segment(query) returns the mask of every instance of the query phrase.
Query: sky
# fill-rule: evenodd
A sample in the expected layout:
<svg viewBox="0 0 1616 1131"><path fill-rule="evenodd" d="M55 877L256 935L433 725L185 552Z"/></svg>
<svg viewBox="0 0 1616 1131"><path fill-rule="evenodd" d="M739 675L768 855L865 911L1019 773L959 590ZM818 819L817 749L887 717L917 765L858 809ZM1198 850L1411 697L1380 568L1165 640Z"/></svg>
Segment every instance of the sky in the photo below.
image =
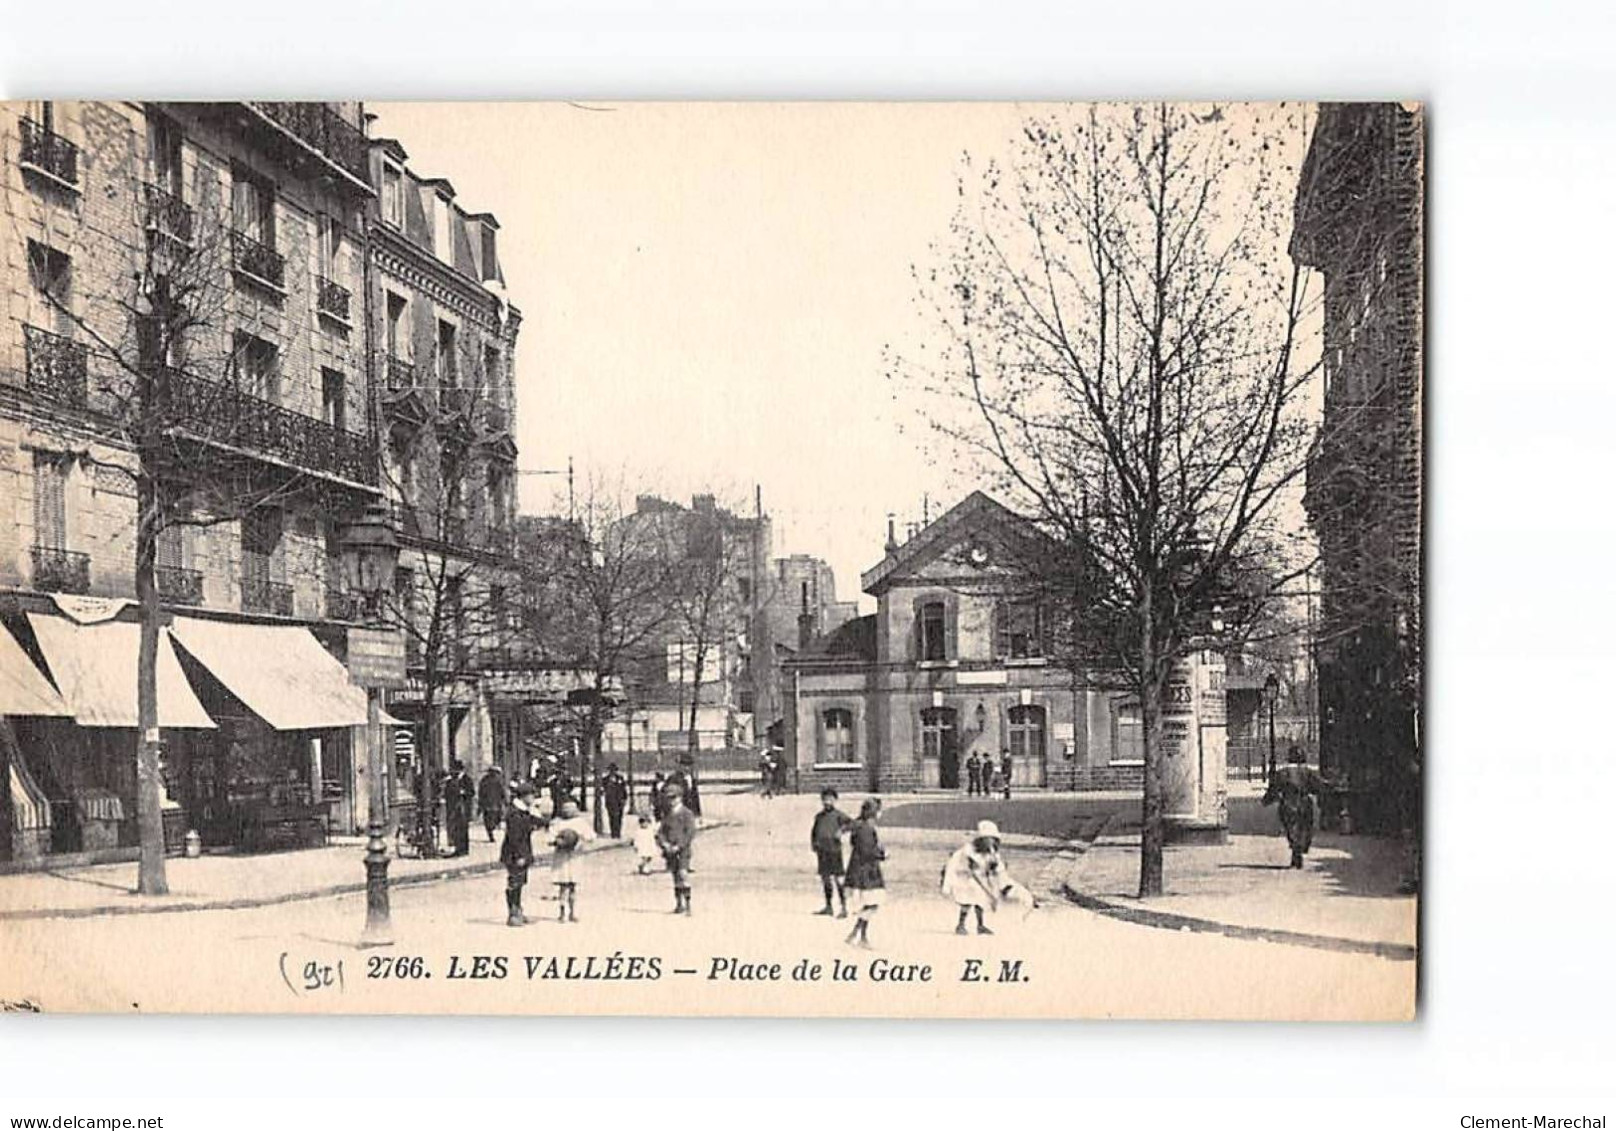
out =
<svg viewBox="0 0 1616 1131"><path fill-rule="evenodd" d="M966 150L977 160L1003 153L1022 119L1016 104L769 104L372 103L373 135L399 138L416 173L450 178L462 208L498 216L501 263L511 299L524 316L515 360L519 467L528 472L564 469L570 456L580 476L632 482L685 502L702 489L750 510L757 486L773 523L775 556L810 552L833 565L840 599L858 598L858 575L881 560L889 512L903 525L961 499L973 486L970 472L928 460L923 427L886 375L890 351L909 355L929 329L916 306L912 267L929 265L958 204L957 177ZM522 475L522 510L557 514L566 508L563 476Z"/></svg>

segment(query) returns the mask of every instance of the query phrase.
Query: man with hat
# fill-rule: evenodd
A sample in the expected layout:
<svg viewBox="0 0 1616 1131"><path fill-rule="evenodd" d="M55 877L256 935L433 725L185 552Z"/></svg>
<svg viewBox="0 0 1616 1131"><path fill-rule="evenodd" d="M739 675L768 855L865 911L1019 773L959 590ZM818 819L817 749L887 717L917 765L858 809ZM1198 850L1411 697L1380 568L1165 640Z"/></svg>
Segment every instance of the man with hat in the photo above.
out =
<svg viewBox="0 0 1616 1131"><path fill-rule="evenodd" d="M599 791L607 813L610 836L614 839L621 839L623 818L629 794L628 785L616 762L608 763L606 773L599 784Z"/></svg>
<svg viewBox="0 0 1616 1131"><path fill-rule="evenodd" d="M967 922L974 909L977 935L990 935L995 933L984 924L984 909L998 909L1001 864L999 853L1001 834L995 822L985 819L979 821L971 838L951 855L944 867L942 878L942 892L957 904L959 912L955 933L962 935L967 934Z"/></svg>
<svg viewBox="0 0 1616 1131"><path fill-rule="evenodd" d="M1311 846L1315 822L1315 798L1323 791L1324 783L1319 774L1307 765L1305 756L1298 746L1290 745L1286 765L1273 771L1261 802L1265 806L1278 802L1280 819L1291 850L1290 868L1300 869Z"/></svg>
<svg viewBox="0 0 1616 1131"><path fill-rule="evenodd" d="M503 820L507 797L506 787L499 766L490 766L478 784L477 795L479 809L490 843L495 842L495 831Z"/></svg>
<svg viewBox="0 0 1616 1131"><path fill-rule="evenodd" d="M505 834L500 853L500 859L507 872L506 897L509 927L523 926L527 921L522 908L522 892L528 878L528 871L533 859L532 834L543 822L532 806L536 790L530 781L518 781L513 787L511 800L506 815Z"/></svg>

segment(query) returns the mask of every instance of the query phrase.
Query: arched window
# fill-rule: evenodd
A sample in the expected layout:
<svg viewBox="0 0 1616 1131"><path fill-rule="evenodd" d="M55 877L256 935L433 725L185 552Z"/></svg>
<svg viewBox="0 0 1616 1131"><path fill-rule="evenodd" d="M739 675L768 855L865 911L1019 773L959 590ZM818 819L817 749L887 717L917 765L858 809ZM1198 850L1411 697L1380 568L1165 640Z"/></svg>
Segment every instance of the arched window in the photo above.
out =
<svg viewBox="0 0 1616 1131"><path fill-rule="evenodd" d="M831 708L823 712L822 723L820 761L824 763L854 763L857 759L855 750L852 712L845 708Z"/></svg>
<svg viewBox="0 0 1616 1131"><path fill-rule="evenodd" d="M1041 761L1045 753L1045 710L1040 706L1024 705L1013 707L1009 710L1009 747L1012 757L1017 760Z"/></svg>

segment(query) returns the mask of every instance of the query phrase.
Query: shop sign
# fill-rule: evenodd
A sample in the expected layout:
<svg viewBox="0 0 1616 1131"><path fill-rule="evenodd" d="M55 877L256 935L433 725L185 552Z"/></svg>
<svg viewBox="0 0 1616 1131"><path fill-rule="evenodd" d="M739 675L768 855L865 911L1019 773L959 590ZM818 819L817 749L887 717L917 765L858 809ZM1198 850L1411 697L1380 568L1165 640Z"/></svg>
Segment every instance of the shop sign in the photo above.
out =
<svg viewBox="0 0 1616 1131"><path fill-rule="evenodd" d="M376 688L400 688L406 684L405 640L402 631L395 629L371 628L351 628L348 634L347 666L352 681L361 686Z"/></svg>

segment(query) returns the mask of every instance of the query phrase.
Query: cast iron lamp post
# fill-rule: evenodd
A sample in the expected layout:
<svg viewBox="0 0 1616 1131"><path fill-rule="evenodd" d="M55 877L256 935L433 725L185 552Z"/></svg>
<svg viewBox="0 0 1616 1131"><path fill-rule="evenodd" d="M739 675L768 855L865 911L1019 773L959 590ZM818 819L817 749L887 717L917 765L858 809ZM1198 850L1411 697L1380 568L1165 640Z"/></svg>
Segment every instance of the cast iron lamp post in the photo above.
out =
<svg viewBox="0 0 1616 1131"><path fill-rule="evenodd" d="M1271 767L1277 766L1276 755L1275 714L1279 684L1277 676L1271 671L1265 679L1264 686L1269 708L1269 756L1267 766L1264 771L1264 780L1268 780Z"/></svg>
<svg viewBox="0 0 1616 1131"><path fill-rule="evenodd" d="M381 720L381 686L367 684L367 773L369 777L368 836L365 858L367 905L366 923L360 944L368 947L392 944L387 873L388 861L384 831L388 815L388 806ZM376 626L383 622L382 601L393 586L399 551L387 506L374 502L342 532L341 545L344 568L351 585L364 601L366 621Z"/></svg>

